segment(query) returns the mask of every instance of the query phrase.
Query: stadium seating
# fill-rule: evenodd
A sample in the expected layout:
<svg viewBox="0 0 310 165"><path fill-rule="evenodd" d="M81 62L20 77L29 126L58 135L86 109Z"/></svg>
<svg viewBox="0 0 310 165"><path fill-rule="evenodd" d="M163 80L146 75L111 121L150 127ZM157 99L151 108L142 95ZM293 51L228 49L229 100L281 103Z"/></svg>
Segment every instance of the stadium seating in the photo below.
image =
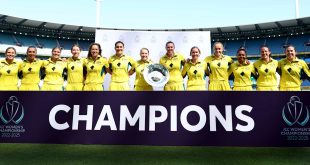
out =
<svg viewBox="0 0 310 165"><path fill-rule="evenodd" d="M54 38L48 38L36 37L38 41L39 44L42 45L43 48L52 48L58 46L59 46L56 39Z"/></svg>
<svg viewBox="0 0 310 165"><path fill-rule="evenodd" d="M289 37L288 42L288 44L291 44L295 46L297 51L300 52L305 52L310 51L309 47L308 50L306 45L305 47L305 43L309 42L310 38L310 35L301 35L299 36L295 36Z"/></svg>
<svg viewBox="0 0 310 165"><path fill-rule="evenodd" d="M61 39L57 39L58 42L60 47L65 48L63 49L70 50L72 46L72 45L77 44L75 40Z"/></svg>
<svg viewBox="0 0 310 165"><path fill-rule="evenodd" d="M90 45L92 41L81 40L77 40L79 41L76 41L79 46L80 44L81 49L85 51L88 51L89 45Z"/></svg>
<svg viewBox="0 0 310 165"><path fill-rule="evenodd" d="M227 42L222 43L225 45L225 54L232 56L235 56L237 51L240 47L244 46L243 43L244 45L244 41L240 40L236 40Z"/></svg>
<svg viewBox="0 0 310 165"><path fill-rule="evenodd" d="M308 58L304 58L305 62L310 63L310 57L306 57Z"/></svg>
<svg viewBox="0 0 310 165"><path fill-rule="evenodd" d="M262 45L266 45L269 47L273 54L283 54L284 52L285 45L293 44L296 48L297 52L310 52L310 45L306 46L306 43L310 43L310 35L293 35L295 36L281 37L277 36L273 36L266 38L259 38L239 39L229 40L223 41L224 49L226 54L230 56L235 56L237 51L241 47L245 47L247 51L248 55L259 55L259 49ZM3 31L0 35L0 44L4 44L13 45L23 46L28 47L26 46L34 45L41 48L52 48L56 46L60 46L67 50L70 50L73 44L79 44L83 50L87 51L89 46L92 41L84 40L60 39L51 38L45 37L36 37L24 35L3 33ZM305 60L309 63L309 58ZM215 42L213 40L212 44Z"/></svg>
<svg viewBox="0 0 310 165"><path fill-rule="evenodd" d="M246 48L248 55L258 55L259 53L259 48L263 45L265 45L269 47L273 55L274 54L282 54L284 53L285 45L292 45L296 47L297 52L310 52L310 35L295 35L293 36L283 37L275 36L271 36L267 38L252 38L240 40L229 40L223 41L224 49L226 54L230 56L235 56L238 49L242 46ZM306 44L307 43L309 44L307 47ZM214 43L213 41L212 44Z"/></svg>
<svg viewBox="0 0 310 165"><path fill-rule="evenodd" d="M12 37L14 38L15 37L18 42L23 46L32 46L36 45L36 39L35 41L34 37L30 36L18 35L13 35Z"/></svg>
<svg viewBox="0 0 310 165"><path fill-rule="evenodd" d="M92 41L84 40L79 40L63 39L59 39L44 37L36 37L24 35L15 34L1 33L0 34L0 44L14 45L27 47L30 46L36 46L40 48L52 48L58 46L62 47L65 49L70 50L72 45L75 44L79 44L83 50L88 50L88 47Z"/></svg>
<svg viewBox="0 0 310 165"><path fill-rule="evenodd" d="M58 42L60 47L62 47L67 50L70 50L72 46L72 45L77 44L81 47L82 50L87 51L89 46L91 43L91 41L79 40L62 39L61 39L57 39Z"/></svg>
<svg viewBox="0 0 310 165"><path fill-rule="evenodd" d="M246 50L247 50L247 54L250 55L255 55L259 54L259 49L261 46L266 44L266 39L249 39L244 41Z"/></svg>
<svg viewBox="0 0 310 165"><path fill-rule="evenodd" d="M0 41L2 44L15 45L15 43L12 37L12 34L2 33L0 33Z"/></svg>

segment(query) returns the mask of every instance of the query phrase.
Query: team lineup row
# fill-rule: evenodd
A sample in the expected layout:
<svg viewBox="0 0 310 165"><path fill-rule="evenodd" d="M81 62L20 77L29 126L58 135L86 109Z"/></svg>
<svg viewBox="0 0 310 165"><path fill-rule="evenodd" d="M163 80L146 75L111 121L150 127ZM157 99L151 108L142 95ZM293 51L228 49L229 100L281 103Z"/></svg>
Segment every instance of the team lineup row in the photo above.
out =
<svg viewBox="0 0 310 165"><path fill-rule="evenodd" d="M146 82L143 76L143 71L146 66L153 63L149 58L149 51L146 47L140 50L140 60L136 61L130 56L124 54L124 43L118 40L115 44L115 54L108 59L101 55L102 50L100 44L94 43L89 46L88 54L87 58L80 58L81 48L77 45L73 45L71 49L72 57L65 60L60 57L61 52L61 48L57 47L53 48L51 57L47 60L40 60L36 59L37 49L32 46L28 47L26 54L26 59L20 62L15 59L16 51L14 47L8 47L5 52L5 59L0 61L0 90L10 90L33 91L39 90L48 91L60 91L64 90L69 91L103 91L104 78L107 73L111 74L111 80L109 90L114 91L126 91L130 90L129 83L129 77L136 72L135 84L134 88L138 91L150 91L154 88ZM241 48L237 51L237 61L233 62L232 58L223 54L223 44L219 42L214 43L213 48L214 54L207 57L203 60L200 59L200 48L193 46L190 51L191 59L185 59L183 55L175 52L175 44L170 41L166 43L166 54L161 57L159 63L166 67L169 72L170 77L167 83L164 87L164 91L176 91L185 90L183 80L187 76L188 78L186 90L206 90L206 76L209 76L208 90L215 90L220 91L231 90L229 83L229 78L232 78L234 83L233 90L252 90L252 82L251 77L257 78L257 90L273 91L277 90L292 91L297 91L301 90L301 84L303 79L309 79L310 75L309 67L304 61L296 57L296 51L294 46L288 46L285 50L286 58L279 61L272 59L271 52L268 47L264 46L260 48L261 58L254 63L250 63L247 59L247 54L245 49ZM280 85L278 85L276 73L280 73Z"/></svg>

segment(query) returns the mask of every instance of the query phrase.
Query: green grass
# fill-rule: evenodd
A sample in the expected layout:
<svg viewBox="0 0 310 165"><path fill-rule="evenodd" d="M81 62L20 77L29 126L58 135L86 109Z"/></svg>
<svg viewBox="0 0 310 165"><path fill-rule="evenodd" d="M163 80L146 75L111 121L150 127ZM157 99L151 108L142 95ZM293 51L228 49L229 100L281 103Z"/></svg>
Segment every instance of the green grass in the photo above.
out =
<svg viewBox="0 0 310 165"><path fill-rule="evenodd" d="M232 165L234 164L239 165L262 165L274 164L289 165L296 164L303 165L310 164L310 148L252 148L230 147L169 147L147 146L126 146L90 145L69 145L47 144L0 144L0 165L27 164L31 165L38 164L58 164L56 165L65 164L80 165L89 164L132 164L136 165L149 164L165 164L169 165L176 164L180 165L185 164L204 164L223 165L227 164Z"/></svg>

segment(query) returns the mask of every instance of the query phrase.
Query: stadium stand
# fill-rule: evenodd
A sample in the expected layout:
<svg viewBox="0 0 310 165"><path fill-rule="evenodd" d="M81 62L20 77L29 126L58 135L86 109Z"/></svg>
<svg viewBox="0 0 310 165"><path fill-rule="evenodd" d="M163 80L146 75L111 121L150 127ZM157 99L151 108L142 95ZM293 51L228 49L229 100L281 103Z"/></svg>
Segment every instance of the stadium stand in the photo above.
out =
<svg viewBox="0 0 310 165"><path fill-rule="evenodd" d="M308 43L310 39L310 35L300 35L298 36L288 37L288 44L290 44L294 45L299 52L306 52L310 51L310 50L307 49L306 43Z"/></svg>
<svg viewBox="0 0 310 165"><path fill-rule="evenodd" d="M310 17L281 21L257 24L237 26L208 28L192 29L155 29L162 31L210 31L211 33L212 42L219 41L223 42L227 54L234 57L238 48L242 46L246 48L249 56L258 57L259 53L259 47L263 45L269 46L273 54L278 54L283 55L283 51L286 45L291 44L295 46L298 52L309 52L310 42L309 25L310 27ZM89 44L95 40L95 27L76 26L38 21L14 17L0 14L0 43L3 44L23 46L35 45L40 48L51 48L57 46L63 47L65 49L70 49L73 44L80 44L83 50L87 50ZM134 30L136 29L113 29L116 30ZM139 29L142 30L151 30L149 29Z"/></svg>
<svg viewBox="0 0 310 165"><path fill-rule="evenodd" d="M0 38L1 44L15 45L14 41L12 37L12 34L6 33L0 33Z"/></svg>
<svg viewBox="0 0 310 165"><path fill-rule="evenodd" d="M253 39L235 40L228 40L223 42L223 44L225 48L225 53L230 56L235 56L236 52L238 48L243 47L247 49L248 56L249 55L258 55L259 53L259 47L264 45L268 46L271 50L273 54L283 54L284 52L285 46L289 45L293 45L295 46L297 51L300 52L309 52L310 50L310 45L306 47L306 44L310 38L310 35L299 35L297 36L280 37L276 37L258 38Z"/></svg>
<svg viewBox="0 0 310 165"><path fill-rule="evenodd" d="M21 46L27 46L36 45L35 42L36 42L34 38L35 37L31 37L20 35L13 35L12 37L16 39L17 42L21 44Z"/></svg>
<svg viewBox="0 0 310 165"><path fill-rule="evenodd" d="M37 43L37 44L41 45L42 48L52 48L58 46L58 44L55 38L50 38L36 37Z"/></svg>
<svg viewBox="0 0 310 165"><path fill-rule="evenodd" d="M306 17L304 18L296 19L257 24L237 26L208 28L190 29L158 29L154 30L150 29L140 29L138 30L157 31L210 31L211 33L212 44L217 41L223 42L225 52L224 53L235 58L236 52L240 47L245 47L248 53L248 57L251 61L255 61L260 57L259 52L259 48L263 45L267 45L271 50L274 58L278 60L285 57L284 50L286 46L291 44L295 46L298 53L298 57L304 59L309 65L310 61L310 17ZM50 56L50 49L56 46L60 46L64 49L66 57L70 56L70 49L73 44L79 44L84 51L87 51L90 44L95 41L95 27L77 26L53 23L45 22L14 17L0 14L0 57L3 57L6 46L15 46L22 48L18 53L22 59L23 58L26 47L32 45L37 46L42 51L37 55L44 59ZM303 86L309 86L310 90L310 81L304 81ZM135 29L108 29L111 30L126 30L135 31Z"/></svg>
<svg viewBox="0 0 310 165"><path fill-rule="evenodd" d="M0 44L4 44L9 45L26 47L31 46L35 46L39 48L52 48L58 46L63 48L64 49L70 50L72 45L75 44L76 44L80 45L83 50L87 50L89 45L90 45L91 41L82 41L66 39L61 39L51 38L45 37L47 38L41 37L37 37L25 35L14 35L7 33L0 32Z"/></svg>
<svg viewBox="0 0 310 165"><path fill-rule="evenodd" d="M247 39L249 40L245 40L244 43L244 47L246 48L248 55L255 55L259 53L259 47L266 44L266 39ZM235 52L234 55L236 54Z"/></svg>

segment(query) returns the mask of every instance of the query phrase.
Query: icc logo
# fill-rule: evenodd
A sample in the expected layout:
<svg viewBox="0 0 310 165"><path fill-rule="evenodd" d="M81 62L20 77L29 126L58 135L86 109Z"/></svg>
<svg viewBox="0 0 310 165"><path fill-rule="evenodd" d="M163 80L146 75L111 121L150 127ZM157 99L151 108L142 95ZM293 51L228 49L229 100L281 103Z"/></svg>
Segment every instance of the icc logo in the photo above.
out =
<svg viewBox="0 0 310 165"><path fill-rule="evenodd" d="M305 106L304 106L303 102L300 101L299 97L295 96L293 96L289 99L291 100L283 107L282 114L283 119L288 126L291 126L297 123L298 124L301 126L305 126L309 120L309 111L307 107Z"/></svg>
<svg viewBox="0 0 310 165"><path fill-rule="evenodd" d="M0 119L1 119L3 123L7 124L11 122L16 123L14 124L19 124L23 118L24 116L24 109L22 105L15 96L11 96L8 100L9 101L6 101L5 105L2 106L0 110Z"/></svg>

